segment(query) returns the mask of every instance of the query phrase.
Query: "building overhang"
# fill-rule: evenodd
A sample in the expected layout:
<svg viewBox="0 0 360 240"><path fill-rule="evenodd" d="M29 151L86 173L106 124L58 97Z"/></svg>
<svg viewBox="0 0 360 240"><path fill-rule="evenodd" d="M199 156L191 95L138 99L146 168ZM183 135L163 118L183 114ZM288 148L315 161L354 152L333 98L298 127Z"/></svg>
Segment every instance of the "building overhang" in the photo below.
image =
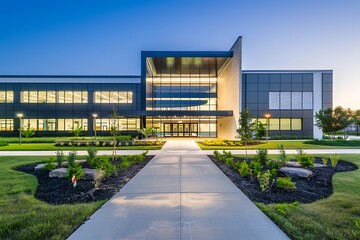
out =
<svg viewBox="0 0 360 240"><path fill-rule="evenodd" d="M132 117L147 116L151 117L172 116L179 116L177 117L186 116L209 116L222 117L226 117L233 116L233 111L229 110L211 111L179 111L181 110L175 111L176 110L166 111L161 110L157 111L123 111L119 110L118 113L121 116Z"/></svg>

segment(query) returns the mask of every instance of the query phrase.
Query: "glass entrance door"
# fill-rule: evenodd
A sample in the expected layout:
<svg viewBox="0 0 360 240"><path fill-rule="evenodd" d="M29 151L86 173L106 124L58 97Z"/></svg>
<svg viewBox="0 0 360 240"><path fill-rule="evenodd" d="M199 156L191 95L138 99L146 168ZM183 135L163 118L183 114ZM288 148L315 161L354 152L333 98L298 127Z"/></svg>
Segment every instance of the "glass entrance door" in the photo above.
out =
<svg viewBox="0 0 360 240"><path fill-rule="evenodd" d="M196 123L165 123L164 126L164 136L167 137L191 137L189 136L197 137L198 135L198 124Z"/></svg>

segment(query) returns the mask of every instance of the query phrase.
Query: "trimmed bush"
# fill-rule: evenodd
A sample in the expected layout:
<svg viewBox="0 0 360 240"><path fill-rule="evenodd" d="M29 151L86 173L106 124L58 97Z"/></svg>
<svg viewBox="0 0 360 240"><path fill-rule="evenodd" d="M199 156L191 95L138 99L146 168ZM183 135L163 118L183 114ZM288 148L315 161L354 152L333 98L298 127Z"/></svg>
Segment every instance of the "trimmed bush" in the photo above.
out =
<svg viewBox="0 0 360 240"><path fill-rule="evenodd" d="M3 146L8 146L8 143L4 142L0 142L0 147Z"/></svg>
<svg viewBox="0 0 360 240"><path fill-rule="evenodd" d="M296 188L296 184L292 181L290 177L279 177L276 179L277 187L278 187L285 190L289 191L297 189Z"/></svg>
<svg viewBox="0 0 360 240"><path fill-rule="evenodd" d="M332 167L335 168L337 165L340 158L340 156L330 156L330 159Z"/></svg>
<svg viewBox="0 0 360 240"><path fill-rule="evenodd" d="M56 154L56 158L57 168L61 168L62 164L64 161L64 155L63 151L61 151L57 150Z"/></svg>
<svg viewBox="0 0 360 240"><path fill-rule="evenodd" d="M239 169L237 169L239 173L242 177L245 177L249 175L250 173L250 169L248 164L245 160L243 161L242 161L239 167Z"/></svg>
<svg viewBox="0 0 360 240"><path fill-rule="evenodd" d="M263 148L261 148L256 151L256 155L254 156L254 160L260 162L260 164L265 165L267 163L268 159L268 150Z"/></svg>
<svg viewBox="0 0 360 240"><path fill-rule="evenodd" d="M56 165L54 161L54 157L51 157L44 165L44 169L49 170L47 171L51 171L55 169L56 169Z"/></svg>
<svg viewBox="0 0 360 240"><path fill-rule="evenodd" d="M315 159L306 154L303 150L300 149L296 151L299 153L295 156L298 163L303 167L313 167L314 165Z"/></svg>

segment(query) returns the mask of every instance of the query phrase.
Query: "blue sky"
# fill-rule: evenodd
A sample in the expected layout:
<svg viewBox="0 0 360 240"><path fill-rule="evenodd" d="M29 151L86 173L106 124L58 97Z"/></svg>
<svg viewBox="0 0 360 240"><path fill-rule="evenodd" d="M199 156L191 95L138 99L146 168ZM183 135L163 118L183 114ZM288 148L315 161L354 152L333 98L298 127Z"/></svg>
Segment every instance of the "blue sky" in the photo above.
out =
<svg viewBox="0 0 360 240"><path fill-rule="evenodd" d="M243 37L243 69L334 69L334 103L345 107L360 108L360 32L360 1L356 0L240 0L181 0L176 1L166 0L138 1L132 0L102 1L34 0L28 1L0 0L0 74L113 74L140 75L140 50L228 50L239 35Z"/></svg>

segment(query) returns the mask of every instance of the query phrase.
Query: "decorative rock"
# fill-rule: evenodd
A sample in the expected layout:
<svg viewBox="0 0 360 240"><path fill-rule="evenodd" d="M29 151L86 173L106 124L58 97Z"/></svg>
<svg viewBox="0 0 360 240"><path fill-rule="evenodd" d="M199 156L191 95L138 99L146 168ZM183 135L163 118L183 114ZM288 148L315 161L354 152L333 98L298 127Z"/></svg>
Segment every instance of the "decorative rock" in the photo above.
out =
<svg viewBox="0 0 360 240"><path fill-rule="evenodd" d="M52 170L49 174L49 177L53 177L64 178L67 170L67 168L60 168Z"/></svg>
<svg viewBox="0 0 360 240"><path fill-rule="evenodd" d="M301 166L298 162L290 161L286 163L286 167L301 168ZM326 167L326 166L322 164L314 163L314 167Z"/></svg>
<svg viewBox="0 0 360 240"><path fill-rule="evenodd" d="M33 170L41 170L45 169L45 164L39 164L33 168L35 169ZM53 163L54 166L56 166L56 163Z"/></svg>
<svg viewBox="0 0 360 240"><path fill-rule="evenodd" d="M313 176L313 172L311 170L303 169L305 168L288 167L283 167L278 171L280 172L286 175L286 176L293 177L307 178L311 178Z"/></svg>
<svg viewBox="0 0 360 240"><path fill-rule="evenodd" d="M102 170L99 171L95 169L84 168L83 170L84 172L84 177L83 175L82 179L89 180L97 180L103 177L105 172Z"/></svg>

